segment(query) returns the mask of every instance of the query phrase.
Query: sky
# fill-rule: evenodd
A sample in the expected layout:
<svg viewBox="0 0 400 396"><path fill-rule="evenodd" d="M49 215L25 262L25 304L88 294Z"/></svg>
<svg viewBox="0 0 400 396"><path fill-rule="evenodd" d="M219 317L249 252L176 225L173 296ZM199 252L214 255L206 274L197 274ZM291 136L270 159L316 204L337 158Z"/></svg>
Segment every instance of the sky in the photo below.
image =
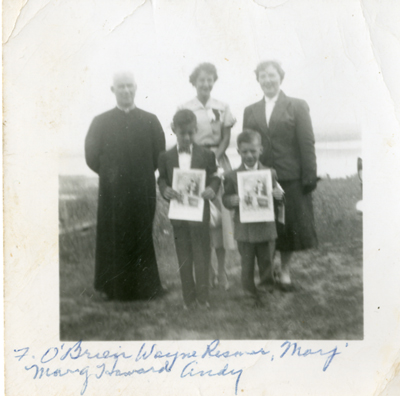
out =
<svg viewBox="0 0 400 396"><path fill-rule="evenodd" d="M262 98L262 92L255 78L254 70L258 62L267 59L275 59L281 62L286 74L281 88L289 96L302 98L308 102L317 140L341 138L347 134L362 132L363 100L368 92L366 81L379 76L363 14L358 1L349 1L342 5L340 1L288 1L280 6L265 8L252 1L240 0L211 2L204 0L183 2L161 1L146 2L117 0L112 8L108 1L84 2L77 8L72 1L49 3L41 8L39 0L31 2L22 10L20 20L13 31L13 40L23 42L23 51L7 55L16 59L17 69L12 72L18 86L34 75L34 80L27 81L27 99L34 97L41 114L31 114L36 110L34 106L27 110L30 116L39 117L56 138L59 156L83 155L85 135L93 117L115 106L115 98L110 90L113 72L124 70L132 70L138 83L136 102L138 107L156 114L162 123L167 139L167 145L171 146L176 141L169 126L177 107L195 96L196 92L188 79L195 66L204 61L215 63L219 77L212 94L215 98L228 103L237 121L232 131L233 139L240 131L244 108ZM47 104L47 110L43 110L43 103Z"/></svg>

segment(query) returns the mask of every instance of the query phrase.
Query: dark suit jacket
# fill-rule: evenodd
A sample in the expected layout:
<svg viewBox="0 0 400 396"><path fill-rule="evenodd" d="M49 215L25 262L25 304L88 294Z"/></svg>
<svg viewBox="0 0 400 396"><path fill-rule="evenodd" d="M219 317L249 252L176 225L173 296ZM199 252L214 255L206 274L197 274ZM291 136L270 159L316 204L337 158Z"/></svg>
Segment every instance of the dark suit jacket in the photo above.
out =
<svg viewBox="0 0 400 396"><path fill-rule="evenodd" d="M315 184L317 177L315 147L315 143L308 105L304 100L288 97L281 91L279 95L270 119L269 126L267 126L265 110L265 98L258 102L245 108L243 124L243 128L255 130L261 133L264 150L260 160L265 166L275 168L279 181L301 180L303 185Z"/></svg>
<svg viewBox="0 0 400 396"><path fill-rule="evenodd" d="M276 226L274 222L246 223L241 223L240 220L239 207L232 207L230 196L238 194L238 190L237 173L246 170L242 163L239 168L224 175L224 193L222 198L224 206L228 209L235 209L234 218L234 229L235 239L243 242L258 243L273 240L277 238ZM275 170L271 169L272 173L272 179L273 189L276 185L276 174ZM259 165L258 170L268 169L261 164Z"/></svg>
<svg viewBox="0 0 400 396"><path fill-rule="evenodd" d="M216 175L217 169L215 154L210 150L200 146L193 144L193 147L191 163L191 169L206 169L206 187L210 187L217 193L221 183L220 178ZM164 191L168 185L168 187L172 187L173 171L174 168L179 168L179 160L177 146L172 147L174 148L160 154L158 164L159 174L158 183L161 194L164 196ZM210 212L209 201L205 200L203 219L203 223L209 223L210 219ZM179 220L171 220L171 224L174 226L178 226L188 222ZM189 222L192 225L197 225L202 224L201 222Z"/></svg>

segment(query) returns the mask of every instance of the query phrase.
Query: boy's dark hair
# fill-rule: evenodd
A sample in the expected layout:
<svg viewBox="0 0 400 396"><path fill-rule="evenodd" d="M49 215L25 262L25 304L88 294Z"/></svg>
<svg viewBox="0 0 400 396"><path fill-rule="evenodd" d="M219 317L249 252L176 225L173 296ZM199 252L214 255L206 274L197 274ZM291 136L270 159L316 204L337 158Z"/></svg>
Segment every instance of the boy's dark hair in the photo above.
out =
<svg viewBox="0 0 400 396"><path fill-rule="evenodd" d="M195 85L198 77L201 72L202 71L203 71L209 74L212 74L214 78L214 82L216 82L218 78L216 67L213 64L205 62L207 63L202 63L197 66L191 74L189 78L189 80L194 87Z"/></svg>
<svg viewBox="0 0 400 396"><path fill-rule="evenodd" d="M251 143L255 140L259 140L258 141L261 146L262 141L260 133L256 131L250 129L246 129L238 135L237 140L238 149L241 143Z"/></svg>
<svg viewBox="0 0 400 396"><path fill-rule="evenodd" d="M256 68L254 72L255 72L257 80L258 82L259 74L260 72L264 70L269 66L273 66L276 70L280 76L281 80L281 82L283 81L285 74L285 73L279 62L272 60L267 60L269 61L264 61L259 63Z"/></svg>
<svg viewBox="0 0 400 396"><path fill-rule="evenodd" d="M182 109L177 111L173 118L173 125L176 127L181 127L181 126L189 124L193 122L197 122L197 119L195 114L190 110L186 109Z"/></svg>

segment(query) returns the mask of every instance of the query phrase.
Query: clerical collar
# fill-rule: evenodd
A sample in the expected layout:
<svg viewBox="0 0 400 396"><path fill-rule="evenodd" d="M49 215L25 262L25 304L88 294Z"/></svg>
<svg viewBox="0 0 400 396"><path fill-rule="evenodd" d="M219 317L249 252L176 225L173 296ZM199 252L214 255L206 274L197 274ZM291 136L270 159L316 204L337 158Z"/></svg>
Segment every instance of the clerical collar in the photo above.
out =
<svg viewBox="0 0 400 396"><path fill-rule="evenodd" d="M243 163L246 170L258 170L258 160L255 165L252 167L247 166L245 163Z"/></svg>
<svg viewBox="0 0 400 396"><path fill-rule="evenodd" d="M127 114L128 113L133 110L136 107L133 103L129 108L124 108L120 107L117 103L117 108Z"/></svg>
<svg viewBox="0 0 400 396"><path fill-rule="evenodd" d="M193 144L191 144L187 150L181 150L179 146L179 144L177 144L177 150L179 154L185 153L190 154L192 153L193 149Z"/></svg>
<svg viewBox="0 0 400 396"><path fill-rule="evenodd" d="M266 104L267 103L275 103L277 101L280 91L278 91L278 92L274 97L270 98L266 96L264 96Z"/></svg>

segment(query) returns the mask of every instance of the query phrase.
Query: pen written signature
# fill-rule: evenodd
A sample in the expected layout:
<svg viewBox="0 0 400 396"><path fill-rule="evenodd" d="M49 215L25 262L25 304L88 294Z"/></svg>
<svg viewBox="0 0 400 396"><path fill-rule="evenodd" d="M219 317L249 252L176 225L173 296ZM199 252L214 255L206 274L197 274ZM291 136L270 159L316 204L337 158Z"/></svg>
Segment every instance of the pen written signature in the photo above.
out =
<svg viewBox="0 0 400 396"><path fill-rule="evenodd" d="M83 377L83 383L80 395L84 394L89 384L89 379L98 380L109 377L129 377L135 375L157 374L170 373L174 370L183 379L197 376L204 377L218 377L232 376L235 381L234 386L235 395L237 395L239 384L244 368L232 368L233 365L240 365L240 357L252 355L259 355L274 361L275 355L272 351L261 348L255 351L223 351L219 349L220 340L215 340L205 346L204 350L187 352L163 352L154 344L143 343L136 354L130 354L123 350L113 351L105 350L101 352L94 353L84 346L81 340L68 348L64 343L59 347L50 347L41 355L40 359L32 355L29 347L14 349L15 358L24 365L24 370L32 374L34 380L50 377L62 378L75 374ZM336 356L340 354L337 346L330 350L325 351L321 349L306 349L296 342L286 341L281 344L276 357L280 359L286 359L290 357L304 358L313 356L321 357L322 371L326 371ZM222 363L220 369L206 367L210 360L218 359ZM175 368L178 360L182 360L184 368ZM68 362L75 367L70 369L65 367ZM125 366L129 364L129 370L121 368L121 364Z"/></svg>

